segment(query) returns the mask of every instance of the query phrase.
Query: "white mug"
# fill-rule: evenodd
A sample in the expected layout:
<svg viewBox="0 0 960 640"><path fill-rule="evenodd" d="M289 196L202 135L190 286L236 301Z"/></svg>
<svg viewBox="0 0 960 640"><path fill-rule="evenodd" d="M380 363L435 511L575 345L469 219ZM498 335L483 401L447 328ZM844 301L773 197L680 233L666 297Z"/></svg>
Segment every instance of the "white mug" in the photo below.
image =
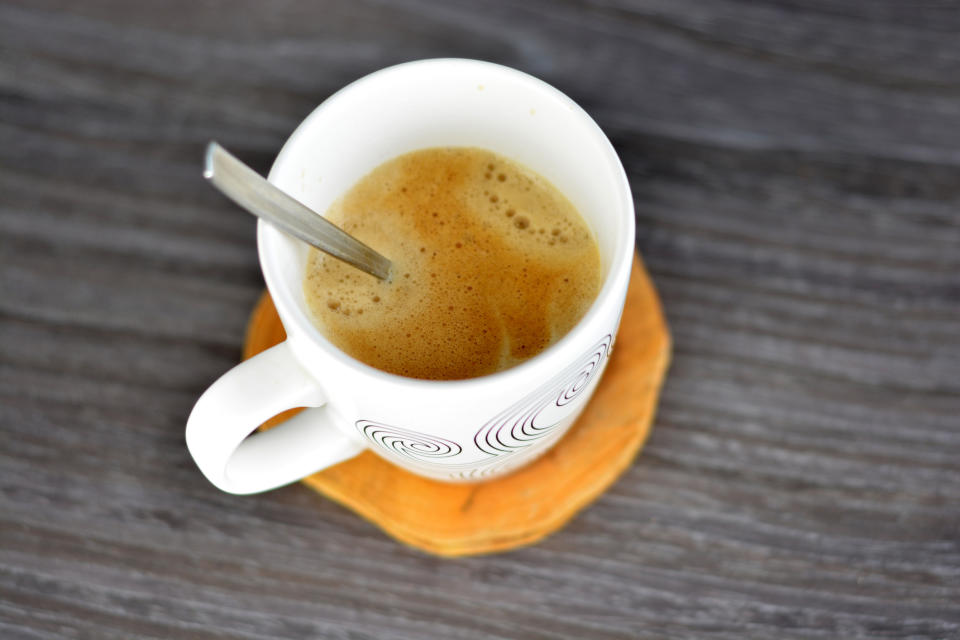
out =
<svg viewBox="0 0 960 640"><path fill-rule="evenodd" d="M259 256L265 280L288 336L286 341L232 368L198 399L186 426L186 443L201 472L218 488L236 494L256 493L286 484L368 450L409 471L442 481L467 482L483 480L512 471L544 453L563 436L590 398L611 353L625 299L634 252L634 212L628 181L614 149L594 121L573 101L548 84L519 71L491 63L461 59L436 59L406 63L373 73L340 90L314 110L287 140L269 172L269 181L320 213L371 170L395 156L418 149L441 146L484 147L529 167L552 182L573 203L594 232L602 258L603 282L599 295L580 322L558 342L520 365L483 377L454 381L431 381L401 377L372 368L341 352L312 324L302 288L308 246L260 220L258 230ZM256 426L280 412L295 407L311 407L272 430L250 435Z"/></svg>

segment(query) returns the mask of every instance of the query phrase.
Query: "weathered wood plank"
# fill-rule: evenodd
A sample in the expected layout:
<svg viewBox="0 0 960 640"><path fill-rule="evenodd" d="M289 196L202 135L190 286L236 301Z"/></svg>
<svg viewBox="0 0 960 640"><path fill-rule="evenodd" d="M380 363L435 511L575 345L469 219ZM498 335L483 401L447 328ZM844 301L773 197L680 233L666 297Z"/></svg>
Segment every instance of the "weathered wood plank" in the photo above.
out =
<svg viewBox="0 0 960 640"><path fill-rule="evenodd" d="M0 607L2 638L636 638L943 638L960 636L960 184L960 11L949 3L644 0L322 2L143 3L12 0L0 3ZM297 486L243 499L219 493L203 480L183 447L183 424L197 394L238 359L246 316L261 288L252 222L198 178L203 143L215 137L263 172L295 125L325 96L367 72L404 60L450 55L490 59L535 73L569 93L597 119L621 154L634 191L640 249L661 292L677 346L653 435L639 460L611 490L559 533L535 547L503 555L446 562L402 548L355 515Z"/></svg>

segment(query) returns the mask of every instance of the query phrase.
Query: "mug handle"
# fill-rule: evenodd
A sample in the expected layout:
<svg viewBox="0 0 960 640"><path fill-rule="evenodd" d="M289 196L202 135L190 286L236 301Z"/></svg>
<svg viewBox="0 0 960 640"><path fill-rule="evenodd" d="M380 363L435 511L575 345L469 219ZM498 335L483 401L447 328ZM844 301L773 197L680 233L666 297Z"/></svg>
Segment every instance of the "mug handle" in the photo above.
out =
<svg viewBox="0 0 960 640"><path fill-rule="evenodd" d="M334 425L325 398L318 385L294 358L289 342L285 341L236 366L222 376L199 398L188 419L186 429L187 448L202 472L210 482L223 491L235 494L252 494L276 488L357 455L366 448L350 438ZM273 429L250 435L257 426L277 414L295 407L321 407L307 409Z"/></svg>

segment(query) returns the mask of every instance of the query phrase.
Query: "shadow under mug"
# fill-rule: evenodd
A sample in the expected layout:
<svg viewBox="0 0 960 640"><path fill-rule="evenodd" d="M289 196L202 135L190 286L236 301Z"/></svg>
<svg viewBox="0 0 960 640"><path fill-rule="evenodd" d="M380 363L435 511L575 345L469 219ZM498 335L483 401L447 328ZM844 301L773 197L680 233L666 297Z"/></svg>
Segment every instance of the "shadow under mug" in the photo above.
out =
<svg viewBox="0 0 960 640"><path fill-rule="evenodd" d="M199 398L187 422L186 445L201 471L218 489L237 494L256 493L289 483L369 449L411 472L444 481L473 482L505 474L533 460L554 445L581 412L599 380L613 346L627 290L634 249L634 212L628 181L614 149L594 121L568 97L546 83L514 69L475 60L435 59L406 63L378 71L345 87L317 107L299 126L282 148L269 174L270 181L314 210L323 212L362 177L387 160L412 150L441 146L484 147L533 169L557 186L576 207L595 234L602 260L603 282L600 293L581 321L562 339L525 363L487 376L459 381L430 381L401 377L369 367L340 351L312 324L302 288L308 246L261 221L258 228L259 257L266 282L288 336L286 341L229 370ZM310 407L270 431L250 435L264 420L292 407Z"/></svg>

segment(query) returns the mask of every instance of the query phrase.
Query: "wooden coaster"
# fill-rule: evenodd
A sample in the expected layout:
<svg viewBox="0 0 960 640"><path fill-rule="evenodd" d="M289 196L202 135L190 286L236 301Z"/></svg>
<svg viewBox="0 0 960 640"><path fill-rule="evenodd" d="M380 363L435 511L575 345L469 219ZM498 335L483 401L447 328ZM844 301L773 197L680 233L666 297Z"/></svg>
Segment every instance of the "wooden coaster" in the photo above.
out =
<svg viewBox="0 0 960 640"><path fill-rule="evenodd" d="M598 497L628 467L648 435L670 355L670 338L657 294L639 257L634 264L618 338L606 370L591 401L575 425L550 451L525 467L504 477L473 484L452 484L426 479L397 467L369 451L302 480L306 485L360 514L398 540L425 551L442 556L463 556L508 550L535 542L562 527L574 514ZM285 333L269 294L265 292L254 310L248 327L243 356L247 359L285 339ZM296 408L270 420L261 427L270 428L300 411Z"/></svg>

